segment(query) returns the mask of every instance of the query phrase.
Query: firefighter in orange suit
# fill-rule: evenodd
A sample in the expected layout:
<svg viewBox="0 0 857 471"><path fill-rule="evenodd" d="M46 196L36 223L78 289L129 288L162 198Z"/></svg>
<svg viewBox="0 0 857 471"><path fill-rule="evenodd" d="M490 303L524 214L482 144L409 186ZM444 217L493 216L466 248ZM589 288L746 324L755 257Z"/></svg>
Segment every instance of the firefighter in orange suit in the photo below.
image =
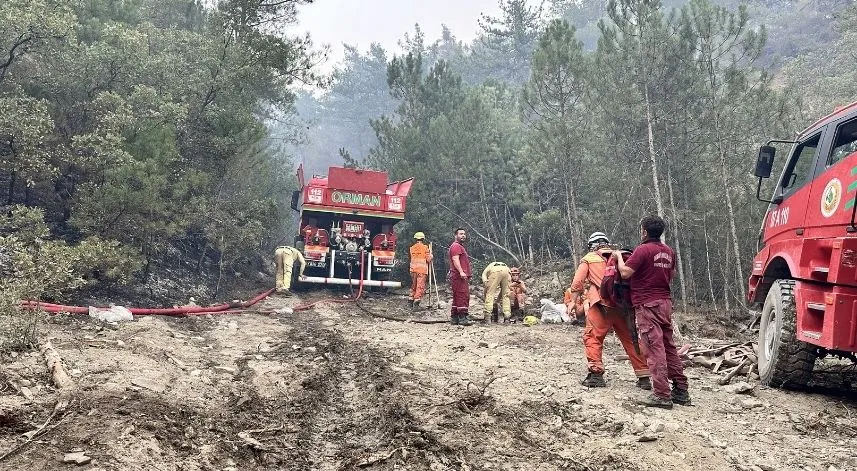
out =
<svg viewBox="0 0 857 471"><path fill-rule="evenodd" d="M431 244L426 244L425 239L425 234L422 232L416 232L413 237L416 242L409 248L410 257L411 290L409 300L409 305L413 308L417 308L426 291L426 282L429 271L429 265L432 259L432 249Z"/></svg>
<svg viewBox="0 0 857 471"><path fill-rule="evenodd" d="M605 306L601 300L599 289L604 276L607 258L612 253L607 236L601 232L595 232L588 238L589 252L582 259L576 271L570 289L573 294L584 293L589 306L586 312L586 322L583 337L589 372L581 384L587 387L602 387L607 386L603 378L604 370L602 359L604 340L612 329L625 349L638 380L637 387L648 390L652 388L645 356L636 350L632 340L631 333L620 309Z"/></svg>
<svg viewBox="0 0 857 471"><path fill-rule="evenodd" d="M585 325L585 312L588 306L585 305L582 294L580 293L576 293L569 287L564 292L563 304L565 304L567 309L566 312L573 318L572 323L574 325ZM584 293L588 287L584 285Z"/></svg>
<svg viewBox="0 0 857 471"><path fill-rule="evenodd" d="M509 296L511 304L511 312L519 315L523 314L523 310L526 303L526 298L527 288L520 276L520 270L517 266L510 269L511 280L509 292Z"/></svg>

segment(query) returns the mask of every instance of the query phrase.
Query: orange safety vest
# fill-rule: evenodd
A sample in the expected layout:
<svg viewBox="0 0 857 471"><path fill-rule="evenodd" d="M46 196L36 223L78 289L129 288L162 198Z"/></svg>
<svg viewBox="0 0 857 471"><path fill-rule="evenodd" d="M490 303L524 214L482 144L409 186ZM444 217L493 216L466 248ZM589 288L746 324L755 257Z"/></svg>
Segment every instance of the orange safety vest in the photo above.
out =
<svg viewBox="0 0 857 471"><path fill-rule="evenodd" d="M410 247L410 272L420 274L428 274L428 263L431 259L431 254L428 245L420 242L418 242Z"/></svg>

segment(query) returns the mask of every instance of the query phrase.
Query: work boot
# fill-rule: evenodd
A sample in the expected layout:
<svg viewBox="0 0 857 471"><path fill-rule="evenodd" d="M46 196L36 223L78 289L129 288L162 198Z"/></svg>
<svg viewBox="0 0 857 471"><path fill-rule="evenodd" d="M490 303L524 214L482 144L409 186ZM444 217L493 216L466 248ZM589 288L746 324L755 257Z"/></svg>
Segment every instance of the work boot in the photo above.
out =
<svg viewBox="0 0 857 471"><path fill-rule="evenodd" d="M465 326L469 326L473 325L473 322L469 319L469 315L468 314L465 314L458 316L458 325Z"/></svg>
<svg viewBox="0 0 857 471"><path fill-rule="evenodd" d="M280 294L286 297L291 297L292 295L292 293L287 289L282 289L280 292Z"/></svg>
<svg viewBox="0 0 857 471"><path fill-rule="evenodd" d="M499 316L496 312L491 314L491 322L496 323L500 322L499 321Z"/></svg>
<svg viewBox="0 0 857 471"><path fill-rule="evenodd" d="M649 395L644 398L634 401L638 404L647 407L654 407L666 409L673 409L673 401L669 398L661 398L653 394Z"/></svg>
<svg viewBox="0 0 857 471"><path fill-rule="evenodd" d="M691 399L687 390L677 389L672 389L671 396L672 402L680 405L687 406L693 405Z"/></svg>
<svg viewBox="0 0 857 471"><path fill-rule="evenodd" d="M636 385L639 389L646 390L648 391L652 389L652 386L651 381L649 377L640 377L637 381Z"/></svg>
<svg viewBox="0 0 857 471"><path fill-rule="evenodd" d="M458 325L459 323L459 319L457 315L452 315L450 319L450 324L454 325Z"/></svg>
<svg viewBox="0 0 857 471"><path fill-rule="evenodd" d="M409 299L408 302L409 307L412 308L414 307L415 303L416 302L412 299Z"/></svg>
<svg viewBox="0 0 857 471"><path fill-rule="evenodd" d="M606 383L603 377L603 373L589 372L587 376L581 383L584 386L590 388L602 387L606 387Z"/></svg>
<svg viewBox="0 0 857 471"><path fill-rule="evenodd" d="M413 311L417 311L421 309L420 300L412 300L410 304L410 306Z"/></svg>

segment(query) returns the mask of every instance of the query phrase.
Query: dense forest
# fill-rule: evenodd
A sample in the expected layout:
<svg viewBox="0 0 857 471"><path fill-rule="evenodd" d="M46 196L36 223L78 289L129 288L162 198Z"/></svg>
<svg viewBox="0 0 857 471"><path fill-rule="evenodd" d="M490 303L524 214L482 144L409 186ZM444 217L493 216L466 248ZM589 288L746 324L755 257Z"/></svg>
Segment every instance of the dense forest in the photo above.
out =
<svg viewBox="0 0 857 471"><path fill-rule="evenodd" d="M403 54L374 45L365 52L351 46L330 78L317 75L325 54L306 37L287 34L305 0L221 0L215 4L193 0L6 0L0 3L0 286L3 304L25 297L57 299L125 285L153 286L177 268L199 274L201 290L214 297L227 281L260 271L275 245L291 239L293 226L288 200L298 162L317 172L338 163L388 170L394 178L416 177L402 240L418 229L442 243L459 224L471 230L473 254L480 259L496 258L533 267L550 260L577 259L589 232L601 229L623 244L635 243L637 220L647 213L663 214L670 225L667 238L680 254L678 296L684 303L731 311L741 306L748 264L754 252L764 205L755 201L755 182L750 175L757 146L772 137L791 137L812 118L856 97L852 63L857 45L857 6L843 0L669 0L555 0L551 2L500 0L500 15L480 17L481 35L469 44L444 27L441 39L429 44L419 24L402 39Z"/></svg>
<svg viewBox="0 0 857 471"><path fill-rule="evenodd" d="M183 264L200 273L215 273L213 290L229 275L257 260L282 238L289 213L287 194L294 185L291 161L281 148L287 136L271 134L269 124L284 120L292 112L294 83L319 84L313 68L322 57L310 50L309 38L294 38L278 33L281 24L295 22L297 2L222 1L213 9L188 0L13 0L0 3L0 152L0 185L4 210L0 222L3 292L56 299L80 289L151 283L164 266Z"/></svg>

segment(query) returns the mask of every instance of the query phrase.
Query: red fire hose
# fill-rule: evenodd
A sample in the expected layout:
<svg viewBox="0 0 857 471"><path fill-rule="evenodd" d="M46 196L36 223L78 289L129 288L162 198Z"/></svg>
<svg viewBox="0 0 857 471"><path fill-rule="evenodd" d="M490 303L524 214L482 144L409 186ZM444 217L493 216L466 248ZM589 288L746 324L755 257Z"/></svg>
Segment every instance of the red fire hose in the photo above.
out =
<svg viewBox="0 0 857 471"><path fill-rule="evenodd" d="M297 306L292 309L296 312L308 310L321 303L349 303L358 301L362 295L364 284L364 258L365 252L361 251L360 268L360 277L357 295L347 299L331 298L324 299L310 303ZM349 286L351 281L350 272L349 273Z"/></svg>
<svg viewBox="0 0 857 471"><path fill-rule="evenodd" d="M246 312L248 307L253 306L273 293L276 289L269 289L260 293L249 301L237 301L207 306L184 306L169 308L128 308L133 315L192 316L200 316L212 314L232 314ZM21 307L28 309L40 309L44 311L53 313L64 312L80 314L86 314L90 311L88 306L74 306L40 302L28 300L21 302ZM356 302L362 296L364 285L364 252L361 252L359 289L356 296L346 299L329 298L293 307L294 311L302 311L310 309L316 305L324 302L333 303L345 303Z"/></svg>
<svg viewBox="0 0 857 471"><path fill-rule="evenodd" d="M196 316L212 314L222 314L242 312L246 311L246 308L256 304L267 297L276 290L269 289L260 293L255 297L248 301L237 301L208 306L184 306L169 308L129 308L130 312L135 315L154 315L177 316ZM84 314L89 312L89 308L82 306L72 306L32 301L21 301L21 307L28 309L40 309L45 311L54 313L61 312Z"/></svg>

